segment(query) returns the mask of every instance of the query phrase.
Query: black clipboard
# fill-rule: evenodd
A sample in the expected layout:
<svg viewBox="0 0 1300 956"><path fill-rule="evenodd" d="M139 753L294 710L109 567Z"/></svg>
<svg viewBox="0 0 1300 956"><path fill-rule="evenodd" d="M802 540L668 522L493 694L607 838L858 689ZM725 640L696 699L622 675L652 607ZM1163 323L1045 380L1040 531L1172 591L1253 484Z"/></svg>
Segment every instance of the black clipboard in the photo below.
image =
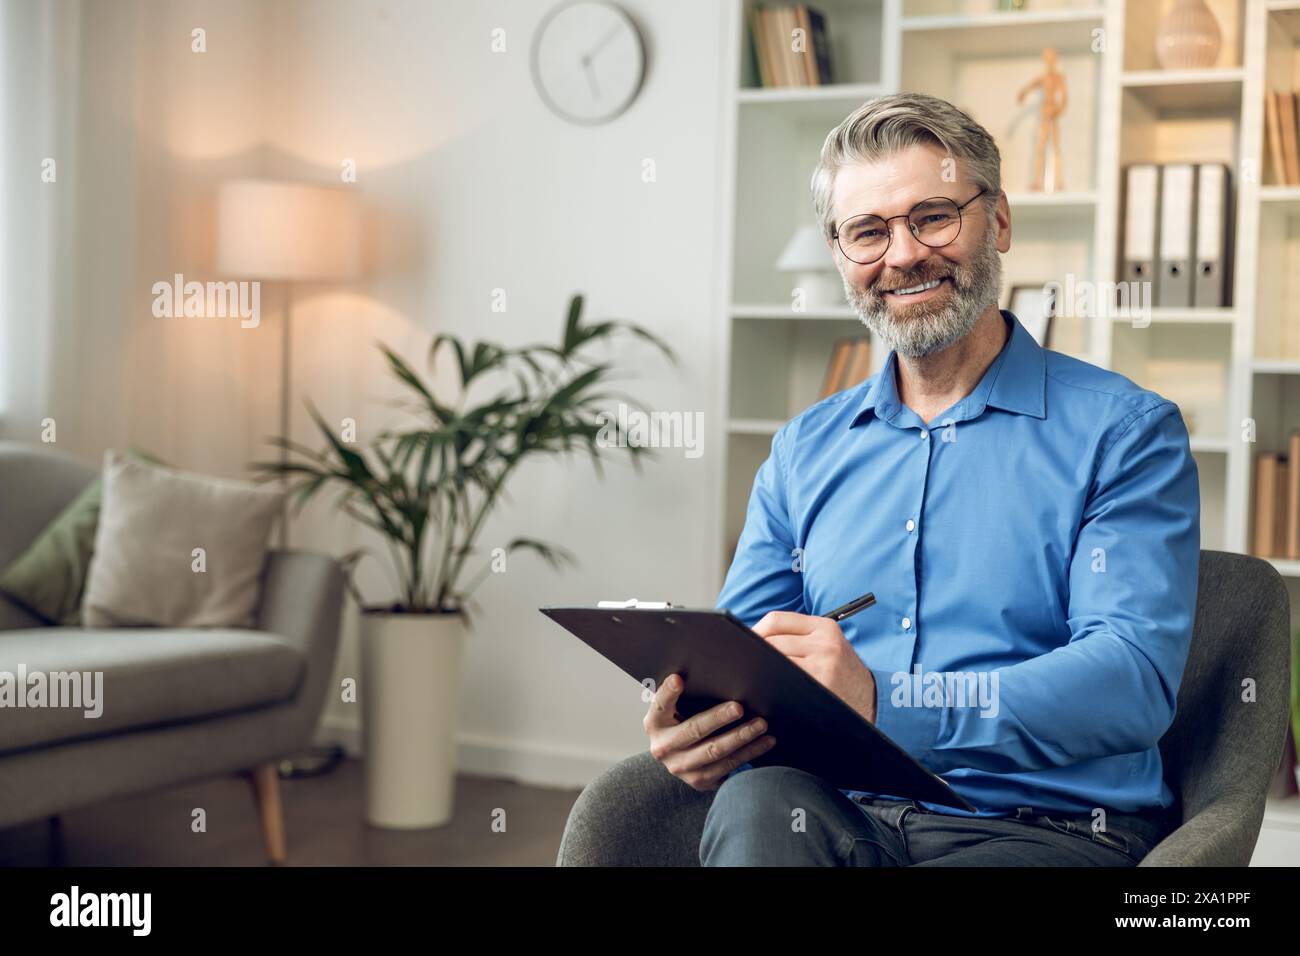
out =
<svg viewBox="0 0 1300 956"><path fill-rule="evenodd" d="M838 789L855 790L920 800L974 812L978 809L956 793L948 783L918 762L857 712L730 613L717 609L546 607L538 609L639 682L652 678L656 689L669 674L681 674L686 686L675 709L685 719L726 700L740 701L746 713L724 730L755 716L763 716L777 742L773 749L750 761L751 766L790 766L820 776Z"/></svg>

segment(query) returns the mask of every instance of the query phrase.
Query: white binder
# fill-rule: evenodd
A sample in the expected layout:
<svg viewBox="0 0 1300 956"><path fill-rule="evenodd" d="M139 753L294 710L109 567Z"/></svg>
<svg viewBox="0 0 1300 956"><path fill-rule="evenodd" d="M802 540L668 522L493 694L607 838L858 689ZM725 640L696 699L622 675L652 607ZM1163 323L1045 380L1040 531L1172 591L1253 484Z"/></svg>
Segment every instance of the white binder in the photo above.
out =
<svg viewBox="0 0 1300 956"><path fill-rule="evenodd" d="M1195 165L1181 164L1166 164L1161 170L1159 253L1159 276L1155 305L1163 308L1192 306L1193 300L1193 243L1195 187Z"/></svg>
<svg viewBox="0 0 1300 956"><path fill-rule="evenodd" d="M1227 280L1227 247L1229 231L1228 170L1224 164L1200 164L1197 171L1196 272L1194 284L1194 305L1199 308L1223 307L1229 304Z"/></svg>
<svg viewBox="0 0 1300 956"><path fill-rule="evenodd" d="M1155 268L1157 256L1157 205L1159 177L1159 167L1153 164L1134 164L1127 168L1126 185L1123 261L1123 279L1127 282L1156 282Z"/></svg>

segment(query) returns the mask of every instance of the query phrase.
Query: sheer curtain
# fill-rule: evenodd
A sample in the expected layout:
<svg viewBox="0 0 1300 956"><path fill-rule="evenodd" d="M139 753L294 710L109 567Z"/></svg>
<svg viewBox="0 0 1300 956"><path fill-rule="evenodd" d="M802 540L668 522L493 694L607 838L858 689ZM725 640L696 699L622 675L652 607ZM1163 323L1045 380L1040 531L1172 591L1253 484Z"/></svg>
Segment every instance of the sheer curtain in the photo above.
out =
<svg viewBox="0 0 1300 956"><path fill-rule="evenodd" d="M71 291L59 281L74 252L74 236L69 222L74 203L77 66L81 0L5 0L0 6L0 333L0 439L39 440L43 420L58 417L52 386L61 316L68 314Z"/></svg>

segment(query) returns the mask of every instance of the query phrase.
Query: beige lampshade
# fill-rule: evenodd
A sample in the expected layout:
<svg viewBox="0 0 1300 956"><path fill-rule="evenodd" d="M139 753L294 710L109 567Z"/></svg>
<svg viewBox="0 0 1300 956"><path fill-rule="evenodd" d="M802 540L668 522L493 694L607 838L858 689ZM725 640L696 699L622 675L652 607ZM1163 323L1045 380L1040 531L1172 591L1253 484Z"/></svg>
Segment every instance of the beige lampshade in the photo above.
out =
<svg viewBox="0 0 1300 956"><path fill-rule="evenodd" d="M347 188L287 181L246 179L229 181L221 185L217 199L216 267L220 274L254 279L302 281L344 279L357 275L360 265L360 212L355 193Z"/></svg>

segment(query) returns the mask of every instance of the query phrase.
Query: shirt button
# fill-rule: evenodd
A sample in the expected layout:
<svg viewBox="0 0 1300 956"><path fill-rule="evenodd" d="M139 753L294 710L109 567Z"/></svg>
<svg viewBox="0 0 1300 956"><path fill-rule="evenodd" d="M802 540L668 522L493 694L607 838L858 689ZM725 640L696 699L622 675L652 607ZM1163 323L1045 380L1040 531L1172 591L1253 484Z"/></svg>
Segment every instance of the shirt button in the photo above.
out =
<svg viewBox="0 0 1300 956"><path fill-rule="evenodd" d="M906 523L906 530L909 532L913 532L915 528L915 523L913 519L908 519Z"/></svg>
<svg viewBox="0 0 1300 956"><path fill-rule="evenodd" d="M926 440L929 436L929 432L923 428L920 432L920 436L921 440Z"/></svg>
<svg viewBox="0 0 1300 956"><path fill-rule="evenodd" d="M904 630L910 629L911 625L911 621L909 617L904 617L901 623Z"/></svg>

